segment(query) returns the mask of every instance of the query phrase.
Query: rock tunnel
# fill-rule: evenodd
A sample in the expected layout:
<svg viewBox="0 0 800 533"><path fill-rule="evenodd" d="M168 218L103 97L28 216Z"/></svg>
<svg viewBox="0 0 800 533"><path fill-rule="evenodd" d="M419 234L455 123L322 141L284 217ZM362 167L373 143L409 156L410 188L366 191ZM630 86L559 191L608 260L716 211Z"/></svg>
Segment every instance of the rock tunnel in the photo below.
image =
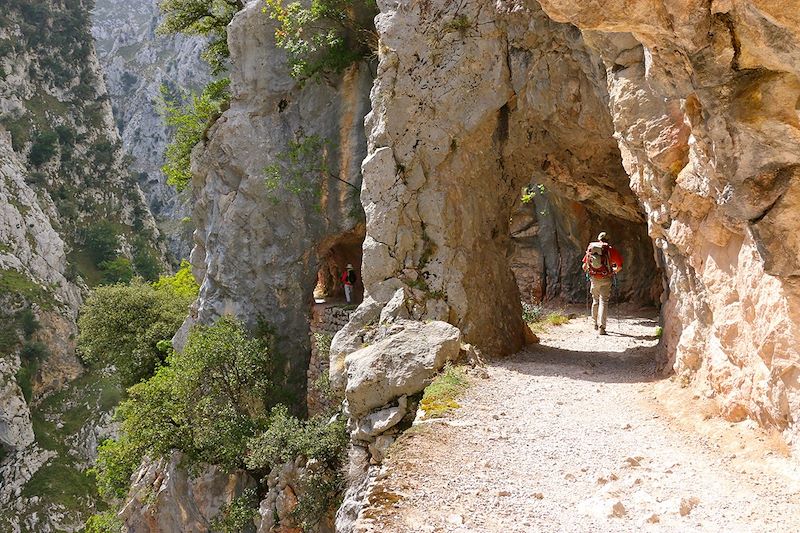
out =
<svg viewBox="0 0 800 533"><path fill-rule="evenodd" d="M384 305L401 289L411 318L445 320L459 327L467 340L492 356L516 352L524 343L520 299L582 301L586 288L579 264L586 244L603 229L626 254L625 275L621 277L620 296L644 304L658 302L662 283L643 212L628 184L607 103L605 67L588 53L580 32L571 25L554 23L539 10L492 19L479 11L459 13L475 23L467 30L442 31L440 20L458 15L448 6L415 10L410 26L380 35L385 48L372 98L373 110L367 119L370 152L363 164L364 182L362 200L367 216L363 274L369 297ZM525 189L537 191L526 205L520 200Z"/></svg>
<svg viewBox="0 0 800 533"><path fill-rule="evenodd" d="M641 304L661 302L668 366L695 378L705 390L722 396L731 419L748 416L786 428L798 411L798 298L796 261L798 245L792 213L797 204L797 64L780 46L791 24L775 14L719 6L684 10L665 6L628 13L622 0L595 11L566 0L455 4L438 0L383 8L375 21L380 39L378 73L360 65L334 84L298 86L276 69L255 68L252 58L277 57L272 42L250 36L271 34L271 22L248 9L231 25L233 98L198 160L197 242L194 265L204 282L195 316L203 322L230 311L249 320L267 314L286 334L285 349L300 354L308 352L308 306L316 285L335 289L331 265L355 252L335 240L355 228L343 201L322 216L293 196L282 197L280 209L270 204L263 187L263 170L300 132L337 139L342 175L363 182L360 198L366 217L362 270L365 299L332 349L332 375L341 377L343 355L358 347L356 332L385 311L421 320L438 319L458 326L465 339L490 356L516 352L524 342L520 300L582 301L584 288L578 260L586 243L604 229L627 258L619 294ZM253 138L270 140L256 152L237 149ZM748 35L748 43L729 36L754 26L766 30ZM294 365L298 380L304 373L308 356L299 356ZM522 190L539 191L527 205L521 202ZM685 28L654 31L649 15L660 17L657 28ZM248 248L230 249L228 242L250 242Z"/></svg>
<svg viewBox="0 0 800 533"><path fill-rule="evenodd" d="M577 298L582 290L576 262L585 243L603 228L627 256L622 292L630 300L645 303L661 300L667 367L693 382L704 394L719 398L723 415L734 421L749 417L792 433L800 406L799 385L797 257L800 240L789 228L796 222L798 153L797 103L800 89L796 56L786 51L796 43L796 20L767 5L741 6L736 2L674 4L662 2L610 2L602 7L568 0L493 3L436 1L384 9L375 21L380 34L380 61L367 124L368 154L364 162L362 200L367 217L363 275L368 298L332 348L332 373L341 372L343 355L353 348L357 327L391 313L422 320L439 319L458 326L465 339L489 355L512 354L524 344L519 298ZM520 206L521 190L544 190L528 205Z"/></svg>

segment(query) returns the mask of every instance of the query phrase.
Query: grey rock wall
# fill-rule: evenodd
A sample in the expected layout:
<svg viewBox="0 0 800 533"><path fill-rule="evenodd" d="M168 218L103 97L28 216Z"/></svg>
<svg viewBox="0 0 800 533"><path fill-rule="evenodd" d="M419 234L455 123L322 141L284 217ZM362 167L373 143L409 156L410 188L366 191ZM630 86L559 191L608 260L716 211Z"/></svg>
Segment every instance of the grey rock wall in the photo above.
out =
<svg viewBox="0 0 800 533"><path fill-rule="evenodd" d="M0 333L0 388L4 400L0 404L0 486L0 530L78 531L95 503L91 495L70 500L68 490L50 489L63 486L69 476L85 476L88 458L73 457L68 451L80 449L92 454L96 443L84 428L59 426L62 414L77 405L64 402L60 412L43 413L42 408L52 393L65 390L66 385L85 371L75 354L76 320L88 273L83 262L83 230L100 220L107 220L121 230L120 250L129 250L132 238L139 234L154 244L157 231L140 189L127 170L90 32L88 1L60 3L7 0L0 11ZM86 404L86 421L95 424L93 405ZM39 489L32 495L31 480L36 476ZM35 416L39 421L34 435L32 420ZM84 436L66 442L79 433Z"/></svg>
<svg viewBox="0 0 800 533"><path fill-rule="evenodd" d="M284 53L274 45L274 22L264 15L259 2L252 2L232 20L228 33L232 99L229 108L210 129L205 143L196 147L192 157L195 234L191 261L201 289L191 320L209 324L224 314L234 314L254 328L262 321L276 332L276 349L285 363L285 375L275 377L297 393L299 406L305 397L305 378L310 355L309 328L313 292L322 263L319 256L325 253L333 237L351 232L360 221L357 193L361 183L360 163L367 149L362 120L368 109L372 74L367 64L354 65L342 75L319 83L311 81L302 85L289 77ZM322 173L308 174L302 178L311 190L298 194L286 189L286 182L274 189L267 186L265 168L274 164L281 165L283 177L295 172L281 161L295 143L315 137L322 143L313 157L325 162L330 172L353 185L347 185Z"/></svg>
<svg viewBox="0 0 800 533"><path fill-rule="evenodd" d="M188 258L191 247L190 195L186 193L179 194L173 187L166 184L166 178L161 170L164 160L164 151L171 138L171 131L165 124L159 110L162 84L174 92L179 88L198 93L211 79L209 68L199 57L206 44L203 38L178 35L161 35L155 33L161 18L157 0L127 0L123 1L97 0L92 13L92 30L113 109L115 121L123 141L123 150L132 157L131 168L136 174L151 211L174 259Z"/></svg>
<svg viewBox="0 0 800 533"><path fill-rule="evenodd" d="M545 11L556 20L575 23L603 62L616 139L632 186L646 210L649 234L660 251L669 280L669 297L664 308L666 345L672 367L708 396L717 396L725 416L734 421L749 417L784 430L784 436L796 446L800 405L800 354L797 347L800 322L797 260L800 243L796 233L798 187L800 68L800 21L790 3L770 0L694 2L606 2L603 9L591 10L585 3L566 0L541 0Z"/></svg>

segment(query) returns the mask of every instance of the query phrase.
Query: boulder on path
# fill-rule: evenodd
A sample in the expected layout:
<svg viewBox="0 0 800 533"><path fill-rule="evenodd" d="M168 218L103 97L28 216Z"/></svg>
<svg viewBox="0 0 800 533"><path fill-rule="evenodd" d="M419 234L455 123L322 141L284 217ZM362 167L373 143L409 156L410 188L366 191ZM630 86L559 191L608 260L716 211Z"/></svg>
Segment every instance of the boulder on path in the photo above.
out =
<svg viewBox="0 0 800 533"><path fill-rule="evenodd" d="M424 323L413 321L401 321L396 332L373 345L358 350L345 357L345 368L347 379L345 394L351 418L358 418L382 406L399 397L422 391L446 362L456 360L460 354L461 334L455 326L439 321Z"/></svg>

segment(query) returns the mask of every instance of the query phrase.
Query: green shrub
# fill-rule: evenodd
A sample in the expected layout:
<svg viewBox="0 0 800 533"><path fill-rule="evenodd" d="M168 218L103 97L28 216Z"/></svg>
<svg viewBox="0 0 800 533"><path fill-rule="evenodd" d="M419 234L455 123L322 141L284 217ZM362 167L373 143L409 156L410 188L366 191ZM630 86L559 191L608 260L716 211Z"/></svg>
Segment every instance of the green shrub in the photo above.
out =
<svg viewBox="0 0 800 533"><path fill-rule="evenodd" d="M344 421L340 420L330 423L323 417L317 417L304 421L290 415L288 409L281 404L271 410L268 423L269 427L262 433L249 441L248 445L249 453L246 461L248 469L255 470L267 469L292 460L301 455L309 459L313 458L334 465L340 462L348 441Z"/></svg>
<svg viewBox="0 0 800 533"><path fill-rule="evenodd" d="M112 223L108 221L100 221L91 225L84 230L84 247L97 267L105 261L111 261L116 257L119 244L117 231Z"/></svg>
<svg viewBox="0 0 800 533"><path fill-rule="evenodd" d="M97 458L91 472L95 475L99 494L106 499L113 500L124 498L128 491L131 475L139 466L144 452L141 447L136 448L133 440L123 436L119 440L107 439L98 446Z"/></svg>
<svg viewBox="0 0 800 533"><path fill-rule="evenodd" d="M47 346L43 343L36 341L25 342L20 351L20 360L27 363L40 362L48 357L49 352Z"/></svg>
<svg viewBox="0 0 800 533"><path fill-rule="evenodd" d="M133 278L134 273L132 265L129 259L120 256L112 260L102 262L99 266L102 273L103 282L107 284L120 283L129 283Z"/></svg>
<svg viewBox="0 0 800 533"><path fill-rule="evenodd" d="M200 95L183 94L177 97L171 96L169 89L162 85L162 113L168 126L175 128L173 140L167 147L165 153L166 164L161 169L167 177L167 182L179 191L184 190L191 181L190 156L192 150L202 139L207 128L219 115L230 100L229 86L230 80L226 78L208 83Z"/></svg>
<svg viewBox="0 0 800 533"><path fill-rule="evenodd" d="M199 295L199 287L191 271L191 265L186 259L182 260L178 270L173 276L162 276L152 285L157 289L167 289L182 297L193 300Z"/></svg>
<svg viewBox="0 0 800 533"><path fill-rule="evenodd" d="M56 152L58 144L58 138L57 134L51 131L46 131L36 136L30 150L28 157L30 163L37 167L51 159Z"/></svg>
<svg viewBox="0 0 800 533"><path fill-rule="evenodd" d="M85 362L101 366L112 364L117 368L123 385L129 386L151 376L165 356L157 347L158 342L173 336L185 318L188 306L193 299L177 293L168 287L155 288L142 282L133 282L130 286L118 285L98 287L87 298L78 321L79 329L78 348Z"/></svg>
<svg viewBox="0 0 800 533"><path fill-rule="evenodd" d="M326 74L339 73L354 63L372 55L377 48L377 38L372 21L378 10L374 0L313 0L308 4L295 1L287 3L282 0L266 0L265 12L280 24L275 32L276 44L286 51L289 59L290 75L299 80L317 79Z"/></svg>
<svg viewBox="0 0 800 533"><path fill-rule="evenodd" d="M248 446L250 451L247 457L247 465L249 469L259 472L267 472L270 468L293 460L299 456L316 460L324 467L308 473L300 480L301 493L297 506L292 514L304 531L311 531L331 509L338 507L339 497L344 487L342 471L346 458L346 451L349 440L344 419L338 418L331 423L324 417L315 417L309 420L303 421L291 416L286 408L281 405L272 409L267 430L249 441Z"/></svg>
<svg viewBox="0 0 800 533"><path fill-rule="evenodd" d="M232 468L243 467L247 441L267 427L267 399L270 393L269 368L269 352L263 340L249 338L242 325L230 317L223 317L215 326L197 326L192 329L183 353L173 352L151 378L128 388L128 398L118 406L116 416L123 422L120 440L106 442L100 450L96 468L98 485L105 494L120 494L124 492L129 477L145 454L154 457L164 456L174 449L183 451L190 463L204 462Z"/></svg>
<svg viewBox="0 0 800 533"><path fill-rule="evenodd" d="M34 361L26 364L22 364L15 375L15 380L22 392L25 401L29 403L31 402L33 393L32 388L32 382L38 368L38 363Z"/></svg>
<svg viewBox="0 0 800 533"><path fill-rule="evenodd" d="M55 127L55 132L58 137L60 143L62 147L74 145L75 139L75 132L69 126L63 125L59 125Z"/></svg>
<svg viewBox="0 0 800 533"><path fill-rule="evenodd" d="M227 43L227 27L236 13L244 7L244 2L240 0L160 0L159 6L164 16L158 30L161 34L180 33L191 35L199 35L208 37L208 45L202 56L212 68L212 73L216 75L224 71L229 54Z"/></svg>
<svg viewBox="0 0 800 533"><path fill-rule="evenodd" d="M34 312L29 307L24 309L17 314L17 321L22 332L25 338L29 339L34 333L40 329L40 324Z"/></svg>
<svg viewBox="0 0 800 533"><path fill-rule="evenodd" d="M162 270L161 264L156 256L148 248L141 240L136 244L133 256L133 266L139 276L150 282L155 282L158 278Z"/></svg>
<svg viewBox="0 0 800 533"><path fill-rule="evenodd" d="M124 523L118 518L113 510L103 512L98 513L91 516L87 521L83 529L83 533L121 533Z"/></svg>
<svg viewBox="0 0 800 533"><path fill-rule="evenodd" d="M31 123L25 118L17 118L19 119L4 118L2 121L3 126L8 130L12 138L12 149L18 153L22 153L27 143L30 139L30 133Z"/></svg>
<svg viewBox="0 0 800 533"><path fill-rule="evenodd" d="M258 506L259 502L256 490L251 488L244 490L240 496L236 498L229 504L223 505L218 514L212 521L211 525L214 531L225 533L240 533L249 529L253 529L254 520L259 516Z"/></svg>
<svg viewBox="0 0 800 533"><path fill-rule="evenodd" d="M10 354L15 349L19 342L19 335L12 318L0 315L0 356Z"/></svg>

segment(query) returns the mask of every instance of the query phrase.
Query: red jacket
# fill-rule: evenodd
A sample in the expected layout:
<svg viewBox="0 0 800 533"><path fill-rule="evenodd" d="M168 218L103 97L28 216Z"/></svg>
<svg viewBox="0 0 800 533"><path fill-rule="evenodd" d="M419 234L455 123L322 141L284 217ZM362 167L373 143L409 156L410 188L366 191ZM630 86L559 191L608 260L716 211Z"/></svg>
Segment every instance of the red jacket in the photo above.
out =
<svg viewBox="0 0 800 533"><path fill-rule="evenodd" d="M621 270L622 269L623 261L621 254L612 246L610 244L604 243L608 254L608 262L612 269L612 271L605 275L595 276L596 277L607 277ZM591 242L582 260L583 266L583 270L587 272L589 271L588 265L589 255L589 249L594 243Z"/></svg>
<svg viewBox="0 0 800 533"><path fill-rule="evenodd" d="M341 277L341 281L346 285L352 285L349 280L348 277L349 270L345 270L342 275Z"/></svg>

